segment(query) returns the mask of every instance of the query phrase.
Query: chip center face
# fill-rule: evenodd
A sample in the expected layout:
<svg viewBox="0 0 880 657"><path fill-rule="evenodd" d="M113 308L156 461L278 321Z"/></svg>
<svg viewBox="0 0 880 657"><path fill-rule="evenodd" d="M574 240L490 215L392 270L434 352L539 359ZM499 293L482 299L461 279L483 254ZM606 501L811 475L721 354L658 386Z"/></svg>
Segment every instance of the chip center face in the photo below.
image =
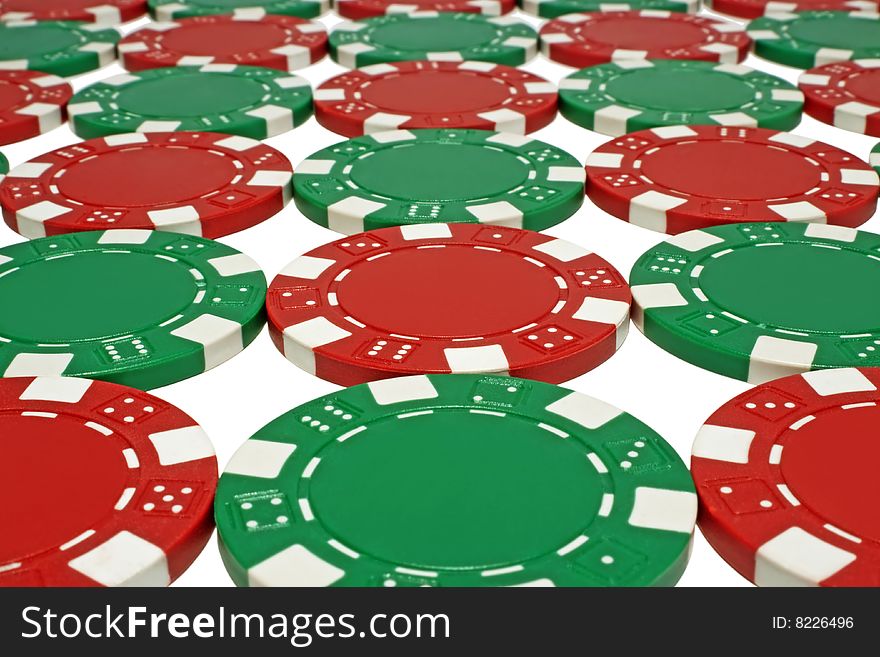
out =
<svg viewBox="0 0 880 657"><path fill-rule="evenodd" d="M814 333L830 333L840 335L852 335L880 330L880 305L868 302L857 292L847 293L847 282L858 281L858 290L880 290L880 262L852 250L823 248L805 243L788 242L778 246L739 248L708 263L699 277L700 288L714 305L758 325Z"/></svg>
<svg viewBox="0 0 880 657"><path fill-rule="evenodd" d="M855 95L862 101L866 101L880 105L880 69L875 68L863 71L858 75L853 77L845 83L847 89Z"/></svg>
<svg viewBox="0 0 880 657"><path fill-rule="evenodd" d="M789 38L827 48L837 48L845 50L856 50L862 48L880 48L880 20L867 20L852 18L842 12L839 16L817 20L797 20L789 24Z"/></svg>
<svg viewBox="0 0 880 657"><path fill-rule="evenodd" d="M3 438L3 457L0 461L0 479L7 490L19 490L20 494L0 505L0 520L5 532L14 533L14 540L0 540L0 565L16 561L54 549L75 539L110 515L125 489L129 471L117 441L85 426L85 418L62 414L52 417L27 416L17 413L0 413L0 434Z"/></svg>
<svg viewBox="0 0 880 657"><path fill-rule="evenodd" d="M813 413L816 418L796 431L787 431L782 437L784 448L780 465L783 476L790 490L799 501L831 525L863 540L880 542L880 514L876 510L880 494L880 480L876 473L876 464L880 456L880 444L876 427L880 427L880 409L875 405L848 409L832 408ZM876 512L865 512L871 508Z"/></svg>
<svg viewBox="0 0 880 657"><path fill-rule="evenodd" d="M479 75L458 71L421 71L417 74L395 75L375 79L362 89L361 95L365 102L383 109L406 113L442 114L455 112L484 111L502 104L510 95L509 87L500 80L487 75Z"/></svg>
<svg viewBox="0 0 880 657"><path fill-rule="evenodd" d="M193 73L153 78L146 78L122 88L119 92L116 101L121 111L141 116L193 118L222 115L258 105L266 94L266 88L257 81L240 76L198 71Z"/></svg>
<svg viewBox="0 0 880 657"><path fill-rule="evenodd" d="M374 194L406 201L442 202L474 200L502 195L526 183L530 172L528 164L509 152L498 148L450 143L415 142L371 152L369 156L355 161L349 174L357 186ZM472 216L451 217L442 216L437 218L437 222L474 219Z"/></svg>
<svg viewBox="0 0 880 657"><path fill-rule="evenodd" d="M370 41L377 46L400 51L441 52L464 50L490 43L497 37L497 31L491 23L474 21L457 20L442 15L428 19L423 19L391 22L369 29Z"/></svg>
<svg viewBox="0 0 880 657"><path fill-rule="evenodd" d="M162 38L162 43L165 49L190 55L220 57L266 50L284 45L286 37L286 33L275 24L244 21L206 24L190 23L183 28L167 31Z"/></svg>
<svg viewBox="0 0 880 657"><path fill-rule="evenodd" d="M605 44L624 49L644 50L646 35L650 29L650 50L676 47L686 47L706 41L707 31L697 26L682 22L667 20L657 20L642 16L633 16L599 20L586 23L580 31L584 38L591 42Z"/></svg>
<svg viewBox="0 0 880 657"><path fill-rule="evenodd" d="M709 68L702 70L684 68L671 70L665 70L652 67L632 70L609 81L606 87L607 94L624 105L681 112L735 110L755 101L755 88L735 76L717 72ZM700 93L694 93L698 88Z"/></svg>
<svg viewBox="0 0 880 657"><path fill-rule="evenodd" d="M178 205L227 187L239 174L232 159L205 148L191 148L169 145L156 147L139 147L103 153L96 157L85 158L68 167L62 176L54 180L61 194L67 198L86 204L127 208L172 203Z"/></svg>
<svg viewBox="0 0 880 657"><path fill-rule="evenodd" d="M338 302L345 313L368 325L389 333L428 338L457 338L487 336L509 332L535 322L549 314L559 299L560 291L553 278L555 273L550 267L539 268L514 253L477 249L471 246L453 244L440 248L402 249L380 258L360 261L342 281L337 292ZM477 342L462 346L479 346Z"/></svg>
<svg viewBox="0 0 880 657"><path fill-rule="evenodd" d="M682 142L659 148L642 158L642 174L661 186L693 196L714 199L749 200L762 201L799 196L820 185L822 170L802 155L780 148L772 148L764 145L730 141L700 141ZM773 176L766 175L766 171L773 171Z"/></svg>
<svg viewBox="0 0 880 657"><path fill-rule="evenodd" d="M74 32L49 24L37 24L26 27L0 27L0 60L30 59L53 53L64 51L81 43Z"/></svg>
<svg viewBox="0 0 880 657"><path fill-rule="evenodd" d="M41 343L54 344L108 338L151 329L184 311L195 299L198 287L187 265L158 258L149 253L126 251L118 252L97 250L81 251L73 255L22 263L17 271L0 278L0 306L5 310L0 316L0 335L28 344Z"/></svg>
<svg viewBox="0 0 880 657"><path fill-rule="evenodd" d="M391 563L429 569L459 568L482 569L521 563L555 552L583 533L597 515L603 491L602 484L576 439L563 440L540 428L534 420L509 414L505 418L473 413L463 408L435 409L433 413L404 419L392 416L370 424L368 430L342 443L331 442L321 455L321 462L312 476L309 500L317 518L333 537L357 551Z"/></svg>

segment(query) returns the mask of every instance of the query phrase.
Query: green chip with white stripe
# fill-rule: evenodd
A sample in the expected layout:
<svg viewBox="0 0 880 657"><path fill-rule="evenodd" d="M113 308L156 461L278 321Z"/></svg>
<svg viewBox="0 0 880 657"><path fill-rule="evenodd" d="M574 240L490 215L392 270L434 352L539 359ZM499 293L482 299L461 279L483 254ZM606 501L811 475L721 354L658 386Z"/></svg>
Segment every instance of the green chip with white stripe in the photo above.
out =
<svg viewBox="0 0 880 657"><path fill-rule="evenodd" d="M339 143L315 153L298 165L294 175L294 200L301 213L315 222L345 235L392 226L431 223L480 223L541 230L564 221L578 210L583 202L585 171L576 158L561 149L528 136L479 130L397 130L370 134Z"/></svg>
<svg viewBox="0 0 880 657"><path fill-rule="evenodd" d="M804 99L801 91L783 79L737 64L727 64L690 60L623 60L580 70L561 80L559 97L561 113L571 121L590 130L613 136L619 136L631 132L665 126L702 124L736 127L763 127L787 131L800 123Z"/></svg>
<svg viewBox="0 0 880 657"><path fill-rule="evenodd" d="M682 233L647 251L634 265L630 279L634 299L633 321L649 339L679 358L712 371L756 384L812 370L846 367L875 367L880 365L880 307L871 295L880 285L880 235L845 227L815 223L746 223L714 227Z"/></svg>
<svg viewBox="0 0 880 657"><path fill-rule="evenodd" d="M86 139L124 133L190 131L203 131L227 133L258 139L265 139L290 130L306 121L312 115L312 89L305 79L287 72L261 67L213 64L199 67L166 67L119 75L101 81L75 94L68 107L72 128L77 135Z"/></svg>
<svg viewBox="0 0 880 657"><path fill-rule="evenodd" d="M305 404L276 419L243 444L230 461L218 487L214 508L223 561L238 586L361 586L641 586L674 584L686 568L698 506L690 472L664 438L631 415L596 399L554 385L510 377L461 374L393 378L348 388Z"/></svg>
<svg viewBox="0 0 880 657"><path fill-rule="evenodd" d="M106 26L76 22L48 21L9 21L0 23L0 69L34 70L66 77L88 72L110 64L116 59L116 45L121 35L114 29Z"/></svg>
<svg viewBox="0 0 880 657"><path fill-rule="evenodd" d="M166 232L139 230L114 230L103 232L86 232L43 238L0 248L0 377L75 376L105 380L146 390L196 376L241 352L258 334L264 323L265 276L250 257L213 240Z"/></svg>

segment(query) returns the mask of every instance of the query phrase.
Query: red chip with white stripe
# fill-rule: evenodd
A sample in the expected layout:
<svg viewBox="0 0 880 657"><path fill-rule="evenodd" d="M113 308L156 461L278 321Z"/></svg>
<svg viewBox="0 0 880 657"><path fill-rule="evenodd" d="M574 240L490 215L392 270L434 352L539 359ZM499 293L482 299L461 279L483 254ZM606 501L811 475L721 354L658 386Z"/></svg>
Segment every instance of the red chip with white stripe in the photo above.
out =
<svg viewBox="0 0 880 657"><path fill-rule="evenodd" d="M761 586L880 586L880 516L877 512L880 484L875 468L880 456L877 428L880 422L880 368L817 370L779 379L749 390L724 405L709 418L694 440L691 467L700 499L699 523L703 534L724 559L749 580Z"/></svg>
<svg viewBox="0 0 880 657"><path fill-rule="evenodd" d="M736 23L684 13L655 10L567 14L546 22L540 32L542 54L560 63L579 68L630 59L685 59L739 64L747 56L752 42L744 27Z"/></svg>
<svg viewBox="0 0 880 657"><path fill-rule="evenodd" d="M808 70L800 76L798 84L805 97L805 111L816 119L839 128L862 134L880 137L880 59L833 62Z"/></svg>
<svg viewBox="0 0 880 657"><path fill-rule="evenodd" d="M607 261L579 246L532 231L479 224L416 224L361 233L320 247L291 262L271 284L266 300L272 339L288 359L314 375L344 386L395 376L425 373L502 373L556 383L568 380L592 369L613 355L626 336L632 295L623 277Z"/></svg>
<svg viewBox="0 0 880 657"><path fill-rule="evenodd" d="M66 106L73 93L71 86L61 78L41 72L22 70L0 70L0 144L9 144L40 135L63 124L66 119Z"/></svg>
<svg viewBox="0 0 880 657"><path fill-rule="evenodd" d="M4 538L0 543L0 586L165 586L182 574L201 552L213 529L212 504L218 476L214 450L208 436L190 417L165 401L144 392L115 384L70 377L0 379L0 493L5 501L0 507Z"/></svg>
<svg viewBox="0 0 880 657"><path fill-rule="evenodd" d="M879 4L874 0L706 0L706 8L725 14L751 19L770 14L793 13L808 11L861 11L876 12Z"/></svg>
<svg viewBox="0 0 880 657"><path fill-rule="evenodd" d="M742 222L783 221L810 222L856 227L871 218L876 209L880 178L870 166L851 153L801 135L760 128L735 128L693 125L664 127L634 132L606 142L587 157L587 194L594 204L611 215L647 229L674 234L711 226Z"/></svg>
<svg viewBox="0 0 880 657"><path fill-rule="evenodd" d="M329 130L350 137L387 130L404 129L471 128L523 134L535 131L551 123L557 114L557 87L545 79L517 68L492 63L471 61L458 62L410 61L371 65L333 77L319 86L315 93L315 114L318 121Z"/></svg>
<svg viewBox="0 0 880 657"><path fill-rule="evenodd" d="M147 8L147 0L0 0L0 21L80 21L108 25L113 25L133 20L143 15Z"/></svg>
<svg viewBox="0 0 880 657"><path fill-rule="evenodd" d="M200 16L168 22L152 22L123 38L118 47L123 66L130 71L172 66L203 66L211 64L223 64L259 66L288 71L304 68L320 60L327 54L327 31L322 24L291 16L273 15L254 16L245 14Z"/></svg>
<svg viewBox="0 0 880 657"><path fill-rule="evenodd" d="M292 196L292 166L283 153L255 139L216 133L175 132L171 133L131 133L92 139L59 149L13 168L0 185L0 202L6 222L13 230L30 239L72 232L113 229L157 229L215 238L249 228L280 212Z"/></svg>

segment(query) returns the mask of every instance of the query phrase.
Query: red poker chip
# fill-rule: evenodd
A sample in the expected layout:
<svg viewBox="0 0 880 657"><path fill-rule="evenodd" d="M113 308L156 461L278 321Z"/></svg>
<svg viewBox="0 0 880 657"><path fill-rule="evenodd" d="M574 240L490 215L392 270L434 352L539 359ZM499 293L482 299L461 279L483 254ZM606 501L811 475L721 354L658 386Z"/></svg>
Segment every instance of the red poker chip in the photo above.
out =
<svg viewBox="0 0 880 657"><path fill-rule="evenodd" d="M362 233L317 248L289 264L271 284L266 301L272 339L289 360L320 378L345 386L401 375L425 373L502 373L556 383L572 379L606 361L622 343L628 328L631 294L623 277L603 259L579 246L532 231L479 224L414 224Z"/></svg>
<svg viewBox="0 0 880 657"><path fill-rule="evenodd" d="M758 128L733 128L709 126L672 126L634 132L605 143L587 157L587 196L601 209L618 218L649 229L672 234L717 225L745 222L784 221L813 222L858 227L874 215L880 183L877 173L857 156L804 136Z"/></svg>
<svg viewBox="0 0 880 657"><path fill-rule="evenodd" d="M66 106L73 93L72 87L59 77L35 71L15 70L0 70L0 144L9 144L40 135L63 124L66 119Z"/></svg>
<svg viewBox="0 0 880 657"><path fill-rule="evenodd" d="M213 446L204 431L185 413L153 395L120 385L71 377L0 379L0 494L7 502L0 507L4 537L0 544L0 586L166 586L183 573L205 546L213 529L212 503L218 475Z"/></svg>
<svg viewBox="0 0 880 657"><path fill-rule="evenodd" d="M461 13L478 13L490 16L499 16L513 11L516 7L516 0L335 0L334 11L344 18L356 20L394 13L410 13L416 11L452 12Z"/></svg>
<svg viewBox="0 0 880 657"><path fill-rule="evenodd" d="M556 116L558 95L555 85L536 75L511 67L485 62L468 61L464 62L411 61L378 64L356 69L332 78L320 85L315 92L315 116L326 129L348 137L395 129L467 128L526 134L547 126Z"/></svg>
<svg viewBox="0 0 880 657"><path fill-rule="evenodd" d="M44 21L81 21L109 25L113 25L133 20L145 14L147 9L147 0L0 0L0 21L23 21L27 20Z"/></svg>
<svg viewBox="0 0 880 657"><path fill-rule="evenodd" d="M880 486L875 467L880 457L877 427L880 422L880 368L848 369L820 370L779 379L745 392L716 410L699 432L694 443L691 466L700 499L699 523L703 534L724 559L746 578L761 586L880 586L880 516L877 512Z"/></svg>
<svg viewBox="0 0 880 657"><path fill-rule="evenodd" d="M131 71L172 66L222 64L259 66L288 71L304 68L320 60L327 52L327 32L322 24L291 16L267 15L257 18L240 15L210 15L165 22L151 23L124 38L118 46L123 66Z"/></svg>
<svg viewBox="0 0 880 657"><path fill-rule="evenodd" d="M880 59L839 62L816 67L802 74L799 80L799 86L805 97L805 111L816 119L839 128L867 135L880 136Z"/></svg>
<svg viewBox="0 0 880 657"><path fill-rule="evenodd" d="M557 62L579 68L628 59L684 59L731 63L741 62L748 54L752 41L742 25L689 14L655 10L571 14L564 15L545 23L540 32L542 54Z"/></svg>
<svg viewBox="0 0 880 657"><path fill-rule="evenodd" d="M14 168L0 184L0 199L5 220L13 230L29 239L78 231L114 229L157 229L215 238L248 228L278 213L291 198L292 167L284 154L258 140L216 133L176 132L122 134L89 140L51 152Z"/></svg>
<svg viewBox="0 0 880 657"><path fill-rule="evenodd" d="M878 3L873 0L794 0L790 1L776 0L706 0L707 8L718 12L744 18L756 18L767 14L782 13L796 13L806 11L877 11Z"/></svg>

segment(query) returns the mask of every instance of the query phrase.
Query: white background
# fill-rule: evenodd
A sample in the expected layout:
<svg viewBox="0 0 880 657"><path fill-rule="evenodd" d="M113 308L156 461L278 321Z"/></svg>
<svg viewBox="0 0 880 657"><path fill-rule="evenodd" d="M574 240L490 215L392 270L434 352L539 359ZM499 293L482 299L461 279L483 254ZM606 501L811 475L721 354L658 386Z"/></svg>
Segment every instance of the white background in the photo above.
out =
<svg viewBox="0 0 880 657"><path fill-rule="evenodd" d="M695 432L718 406L750 387L745 383L699 369L661 350L633 328L618 354L598 368L564 385L620 407L650 425L668 440L687 463ZM276 350L265 331L241 355L205 374L152 392L183 409L204 427L216 445L221 470L240 444L269 421L300 404L339 388L299 370ZM284 265L302 253L341 236L306 220L291 203L284 211L256 227L219 240L255 258L271 281ZM626 277L639 255L663 239L663 235L622 222L600 211L587 200L576 215L546 233L577 243L606 258ZM691 563L679 585L686 586L749 586L748 582L724 562L697 532ZM295 166L312 153L344 139L310 119L303 127L266 141L286 154ZM531 135L536 138L565 149L583 163L590 152L610 138L576 126L559 116L552 125ZM865 160L877 139L836 129L806 117L794 132L838 146ZM179 586L231 586L213 538L195 564L177 581ZM1 148L13 167L48 151L79 141L66 125L40 137ZM522 68L555 82L575 69L553 63L540 55ZM328 58L299 72L315 86L345 70ZM796 83L800 70L779 66L752 56L744 63ZM76 91L101 79L124 71L118 64L71 80ZM22 240L4 224L0 229L0 247ZM319 20L330 28L341 20L333 13ZM517 11L518 16L537 28L542 21ZM147 22L143 19L121 27L126 34ZM880 233L877 215L865 227ZM844 281L844 285L858 285L859 281ZM769 294L768 288L754 292Z"/></svg>

